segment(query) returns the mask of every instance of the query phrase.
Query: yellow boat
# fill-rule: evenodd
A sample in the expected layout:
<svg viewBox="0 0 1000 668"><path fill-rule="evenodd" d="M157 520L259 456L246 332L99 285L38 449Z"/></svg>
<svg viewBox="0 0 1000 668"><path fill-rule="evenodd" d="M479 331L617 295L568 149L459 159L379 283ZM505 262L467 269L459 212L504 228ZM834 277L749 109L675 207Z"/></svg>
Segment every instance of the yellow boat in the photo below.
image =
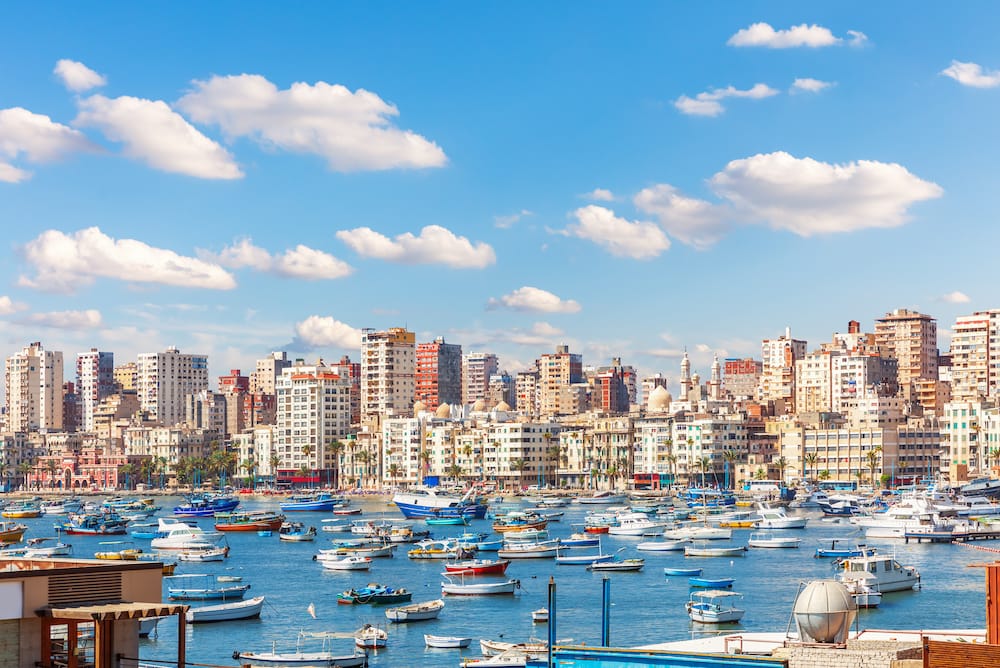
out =
<svg viewBox="0 0 1000 668"><path fill-rule="evenodd" d="M28 527L24 524L9 522L0 522L0 544L11 544L20 542Z"/></svg>
<svg viewBox="0 0 1000 668"><path fill-rule="evenodd" d="M728 528L753 528L755 521L753 520L730 520L726 521L720 521L718 524L719 527Z"/></svg>
<svg viewBox="0 0 1000 668"><path fill-rule="evenodd" d="M96 552L94 556L96 559L107 560L118 560L133 561L141 559L142 550L138 548L127 548L116 551L106 551Z"/></svg>
<svg viewBox="0 0 1000 668"><path fill-rule="evenodd" d="M6 507L0 512L0 516L7 518L14 518L18 519L27 518L35 518L40 517L42 513L40 506L31 502L17 502Z"/></svg>

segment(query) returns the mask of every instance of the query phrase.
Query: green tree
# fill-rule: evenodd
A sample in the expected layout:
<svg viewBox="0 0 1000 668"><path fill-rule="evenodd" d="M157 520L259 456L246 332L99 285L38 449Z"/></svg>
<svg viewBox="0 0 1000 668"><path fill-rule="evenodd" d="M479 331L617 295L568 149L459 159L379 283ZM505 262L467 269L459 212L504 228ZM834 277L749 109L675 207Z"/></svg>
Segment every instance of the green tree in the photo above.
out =
<svg viewBox="0 0 1000 668"><path fill-rule="evenodd" d="M393 463L388 466L387 473L389 475L391 484L395 487L395 481L402 471L399 465L395 463Z"/></svg>
<svg viewBox="0 0 1000 668"><path fill-rule="evenodd" d="M124 485L125 489L133 489L133 482L132 477L136 471L135 465L131 463L122 464L118 469L119 479L119 486L122 482L122 478L124 478Z"/></svg>
<svg viewBox="0 0 1000 668"><path fill-rule="evenodd" d="M457 481L463 474L463 468L456 463L452 463L448 468L447 471L448 476Z"/></svg>
<svg viewBox="0 0 1000 668"><path fill-rule="evenodd" d="M701 456L697 461L697 465L701 471L701 485L703 489L706 485L706 481L705 476L708 470L712 467L712 463L711 459L707 456Z"/></svg>
<svg viewBox="0 0 1000 668"><path fill-rule="evenodd" d="M252 457L245 459L242 463L241 468L247 472L247 481L248 487L253 488L255 487L256 477L256 471L258 467L256 459Z"/></svg>
<svg viewBox="0 0 1000 668"><path fill-rule="evenodd" d="M362 464L361 481L361 486L364 487L368 476L368 465L371 461L372 458L370 452L366 450L362 450L355 455L355 459Z"/></svg>
<svg viewBox="0 0 1000 668"><path fill-rule="evenodd" d="M723 457L729 468L732 472L732 476L731 480L732 488L735 488L736 482L736 464L740 458L738 452L733 449L726 449L723 453Z"/></svg>
<svg viewBox="0 0 1000 668"><path fill-rule="evenodd" d="M785 478L785 472L789 465L787 460L784 456L780 456L773 460L773 464L778 470L778 478L783 482Z"/></svg>
<svg viewBox="0 0 1000 668"><path fill-rule="evenodd" d="M509 467L518 473L518 478L517 483L519 487L523 487L523 473L529 464L522 458L518 458L510 461Z"/></svg>
<svg viewBox="0 0 1000 668"><path fill-rule="evenodd" d="M341 458L345 448L345 444L337 439L332 439L328 445L330 451L333 455L334 469L334 487L339 489L340 485L340 476Z"/></svg>
<svg viewBox="0 0 1000 668"><path fill-rule="evenodd" d="M48 459L45 464L48 474L49 489L56 487L56 477L59 467L55 459Z"/></svg>
<svg viewBox="0 0 1000 668"><path fill-rule="evenodd" d="M819 460L818 454L813 452L814 453L807 453L804 457L804 462L806 470L803 472L804 476L802 476L808 480L808 467L812 466L814 469L817 465Z"/></svg>
<svg viewBox="0 0 1000 668"><path fill-rule="evenodd" d="M28 478L34 468L31 462L25 461L17 465L17 471L21 474L22 480L21 486L26 490L28 487Z"/></svg>
<svg viewBox="0 0 1000 668"><path fill-rule="evenodd" d="M866 456L868 460L868 466L870 474L870 482L874 488L876 485L876 478L875 480L876 471L879 467L881 460L882 446L877 446L869 451Z"/></svg>
<svg viewBox="0 0 1000 668"><path fill-rule="evenodd" d="M827 480L832 476L829 470L824 469L818 473L817 478L822 481Z"/></svg>

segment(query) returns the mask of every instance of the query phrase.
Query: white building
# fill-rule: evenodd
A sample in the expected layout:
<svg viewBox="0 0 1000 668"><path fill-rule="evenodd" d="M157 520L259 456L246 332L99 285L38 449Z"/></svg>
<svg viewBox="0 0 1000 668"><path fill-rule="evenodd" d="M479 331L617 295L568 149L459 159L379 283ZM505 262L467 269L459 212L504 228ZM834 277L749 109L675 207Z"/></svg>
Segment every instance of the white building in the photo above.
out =
<svg viewBox="0 0 1000 668"><path fill-rule="evenodd" d="M81 429L86 432L94 432L94 410L101 401L115 393L117 389L114 376L114 356L112 352L102 352L93 347L90 351L77 354L76 385L76 391L79 397L81 417Z"/></svg>
<svg viewBox="0 0 1000 668"><path fill-rule="evenodd" d="M498 357L492 353L468 353L463 356L462 363L462 379L463 391L462 402L466 405L487 397L491 377L499 372Z"/></svg>
<svg viewBox="0 0 1000 668"><path fill-rule="evenodd" d="M351 401L350 380L342 377L327 365L309 365L298 363L284 370L276 385L276 407L275 452L280 460L278 467L283 469L332 470L336 465L334 452L330 446L333 441L345 441L351 433Z"/></svg>
<svg viewBox="0 0 1000 668"><path fill-rule="evenodd" d="M414 333L402 328L391 328L387 331L362 330L361 359L361 411L363 415L402 416L411 414L416 392L416 346Z"/></svg>
<svg viewBox="0 0 1000 668"><path fill-rule="evenodd" d="M249 390L251 394L275 394L277 380L285 369L291 366L291 362L287 357L287 352L272 352L270 356L257 360L255 371L250 375Z"/></svg>
<svg viewBox="0 0 1000 668"><path fill-rule="evenodd" d="M952 389L951 393L953 401L976 401L981 398L988 398L997 395L1000 388L1000 309L995 309L956 318L951 344L951 367Z"/></svg>
<svg viewBox="0 0 1000 668"><path fill-rule="evenodd" d="M790 330L786 329L785 334L777 339L762 341L762 372L760 382L760 398L765 401L774 401L788 413L795 412L795 363L806 355L806 341L791 338Z"/></svg>
<svg viewBox="0 0 1000 668"><path fill-rule="evenodd" d="M150 416L164 426L171 426L185 421L185 396L205 390L209 388L208 363L207 356L195 354L181 354L178 349L172 347L163 352L139 354L137 362L137 393L141 408L149 412Z"/></svg>
<svg viewBox="0 0 1000 668"><path fill-rule="evenodd" d="M63 427L63 352L44 350L41 342L35 342L5 360L5 385L8 415L8 429L12 432L25 432L43 430L61 431Z"/></svg>

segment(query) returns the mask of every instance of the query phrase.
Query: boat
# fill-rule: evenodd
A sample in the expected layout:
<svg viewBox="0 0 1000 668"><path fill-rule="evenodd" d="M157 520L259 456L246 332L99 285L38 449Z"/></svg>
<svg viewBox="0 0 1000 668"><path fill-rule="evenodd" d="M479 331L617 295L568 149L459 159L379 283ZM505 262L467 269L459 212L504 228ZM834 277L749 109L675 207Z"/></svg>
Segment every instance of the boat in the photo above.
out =
<svg viewBox="0 0 1000 668"><path fill-rule="evenodd" d="M560 539L560 548L566 548L589 547L600 545L600 537L591 535L584 532L578 532L571 534L568 538Z"/></svg>
<svg viewBox="0 0 1000 668"><path fill-rule="evenodd" d="M501 538L493 540L484 540L477 542L474 544L477 551L497 551L502 548L505 541Z"/></svg>
<svg viewBox="0 0 1000 668"><path fill-rule="evenodd" d="M691 620L696 622L713 624L718 623L731 623L739 621L745 613L744 609L736 607L736 602L742 598L741 594L735 592L719 590L707 590L692 593L685 607Z"/></svg>
<svg viewBox="0 0 1000 668"><path fill-rule="evenodd" d="M389 621L400 623L436 619L445 605L444 601L439 599L429 601L416 603L408 605L389 608L385 612L385 616Z"/></svg>
<svg viewBox="0 0 1000 668"><path fill-rule="evenodd" d="M747 546L713 547L708 547L704 545L689 545L684 547L684 555L687 557L728 557L743 556L747 549Z"/></svg>
<svg viewBox="0 0 1000 668"><path fill-rule="evenodd" d="M332 511L334 508L342 503L342 499L338 498L327 492L319 492L315 493L298 495L293 495L286 501L279 503L279 507L282 512L325 511Z"/></svg>
<svg viewBox="0 0 1000 668"><path fill-rule="evenodd" d="M447 574L443 574L447 581L441 582L442 593L446 595L495 595L514 594L516 589L520 587L520 581L513 579L495 582L486 582L478 581L474 583L465 583L464 578L459 582Z"/></svg>
<svg viewBox="0 0 1000 668"><path fill-rule="evenodd" d="M432 648L466 648L470 646L472 640L470 637L450 636L440 636L425 634L424 636L425 646Z"/></svg>
<svg viewBox="0 0 1000 668"><path fill-rule="evenodd" d="M558 565L581 565L588 566L597 563L612 561L615 557L615 553L605 554L600 551L600 545L597 554L591 554L583 555L577 554L575 550L570 554L564 554L561 549L557 554L555 560Z"/></svg>
<svg viewBox="0 0 1000 668"><path fill-rule="evenodd" d="M155 633L158 622L160 618L156 617L152 617L148 618L143 618L139 620L139 638L148 638Z"/></svg>
<svg viewBox="0 0 1000 668"><path fill-rule="evenodd" d="M375 558L391 558L396 548L396 544L376 544L356 547L338 547L334 549L332 553L341 556L353 556ZM326 552L324 549L320 552Z"/></svg>
<svg viewBox="0 0 1000 668"><path fill-rule="evenodd" d="M72 545L63 542L56 537L41 537L27 540L26 546L21 552L22 556L26 558L47 558L57 556L67 556L72 554ZM57 541L50 545L46 544L49 541Z"/></svg>
<svg viewBox="0 0 1000 668"><path fill-rule="evenodd" d="M914 567L902 565L891 556L887 555L845 557L841 563L842 570L836 578L851 591L865 587L883 593L913 589L920 584L920 575Z"/></svg>
<svg viewBox="0 0 1000 668"><path fill-rule="evenodd" d="M281 527L285 520L283 515L271 512L242 512L216 513L214 526L216 531L231 532L277 530Z"/></svg>
<svg viewBox="0 0 1000 668"><path fill-rule="evenodd" d="M534 623L549 622L549 610L546 608L535 609L531 614L532 622Z"/></svg>
<svg viewBox="0 0 1000 668"><path fill-rule="evenodd" d="M393 496L392 501L407 519L435 516L439 517L444 516L459 515L466 516L476 519L483 519L487 511L487 505L481 502L475 492L475 488L471 488L461 496L452 495L441 492L434 488L420 488L412 490L398 492Z"/></svg>
<svg viewBox="0 0 1000 668"><path fill-rule="evenodd" d="M337 595L337 604L387 604L409 602L412 598L412 593L404 588L396 589L375 583L370 583L365 587L358 589L352 588Z"/></svg>
<svg viewBox="0 0 1000 668"><path fill-rule="evenodd" d="M325 569L332 570L369 570L372 560L370 557L355 556L345 556L341 558L323 558L317 559Z"/></svg>
<svg viewBox="0 0 1000 668"><path fill-rule="evenodd" d="M607 490L595 492L593 495L585 497L578 497L574 500L579 504L588 505L607 505L624 503L627 499L626 494L617 493Z"/></svg>
<svg viewBox="0 0 1000 668"><path fill-rule="evenodd" d="M609 527L609 535L628 536L640 536L656 532L657 533L662 531L664 524L650 519L645 513L628 513L618 516L618 523Z"/></svg>
<svg viewBox="0 0 1000 668"><path fill-rule="evenodd" d="M503 575L511 562L505 559L489 560L484 560L475 559L471 560L458 561L445 564L445 572L466 575Z"/></svg>
<svg viewBox="0 0 1000 668"><path fill-rule="evenodd" d="M547 507L548 508L565 507L569 505L569 499L565 497L542 497L535 502L537 506Z"/></svg>
<svg viewBox="0 0 1000 668"><path fill-rule="evenodd" d="M593 571L613 571L634 572L642 570L644 566L644 559L638 558L629 558L631 559L616 560L597 562L590 564L587 569Z"/></svg>
<svg viewBox="0 0 1000 668"><path fill-rule="evenodd" d="M12 502L5 506L0 511L0 517L15 519L27 519L40 517L42 513L41 506L37 503L33 501L17 501Z"/></svg>
<svg viewBox="0 0 1000 668"><path fill-rule="evenodd" d="M76 498L69 498L43 502L40 506L41 511L43 515L66 515L78 512L82 509L82 502Z"/></svg>
<svg viewBox="0 0 1000 668"><path fill-rule="evenodd" d="M27 525L20 523L0 521L0 544L11 544L20 542L27 530Z"/></svg>
<svg viewBox="0 0 1000 668"><path fill-rule="evenodd" d="M68 521L61 524L56 524L55 529L69 535L121 535L127 533L127 521L113 511L105 513L90 513L70 515Z"/></svg>
<svg viewBox="0 0 1000 668"><path fill-rule="evenodd" d="M480 645L481 653L486 657L494 657L502 655L509 652L519 652L523 655L532 655L540 657L546 654L548 649L548 643L534 639L530 642L524 643L514 643L484 639L480 639Z"/></svg>
<svg viewBox="0 0 1000 668"><path fill-rule="evenodd" d="M684 499L688 508L701 507L707 508L714 507L732 506L736 504L736 499L734 494L727 490L723 490L707 487L704 488L690 487L679 497Z"/></svg>
<svg viewBox="0 0 1000 668"><path fill-rule="evenodd" d="M191 562L216 562L223 561L227 558L229 551L229 547L214 547L214 548L194 550L181 551L176 554L176 558L180 561Z"/></svg>
<svg viewBox="0 0 1000 668"><path fill-rule="evenodd" d="M688 578L689 586L695 588L716 589L720 589L732 587L734 580L733 578L709 578L698 576L693 576Z"/></svg>
<svg viewBox="0 0 1000 668"><path fill-rule="evenodd" d="M636 544L636 549L640 551L682 551L686 545L690 542L688 539L680 539L676 540L656 541L647 541Z"/></svg>
<svg viewBox="0 0 1000 668"><path fill-rule="evenodd" d="M356 649L349 654L333 652L329 646L329 640L340 635L321 633L309 633L300 631L294 649L290 651L279 651L277 640L272 645L271 651L259 652L247 652L235 651L231 657L243 666L260 667L280 666L285 667L341 668L360 668L368 665L368 654ZM303 651L302 647L303 639L318 638L322 639L322 648L314 651Z"/></svg>
<svg viewBox="0 0 1000 668"><path fill-rule="evenodd" d="M863 544L858 544L853 547L841 547L842 539L833 539L830 548L817 548L814 555L817 558L842 558L864 556L870 556L875 554L876 548L867 546Z"/></svg>
<svg viewBox="0 0 1000 668"><path fill-rule="evenodd" d="M175 600L241 600L250 588L250 584L234 584L226 586L168 586L167 590L169 598ZM195 584L209 583L205 579L200 580L196 578L212 578L212 575L182 575L170 577L170 582L182 583L186 579Z"/></svg>
<svg viewBox="0 0 1000 668"><path fill-rule="evenodd" d="M517 511L513 511L504 515L495 518L492 527L493 531L497 533L519 532L524 530L533 529L542 530L547 526L548 521L534 514Z"/></svg>
<svg viewBox="0 0 1000 668"><path fill-rule="evenodd" d="M217 513L227 513L235 509L240 503L239 499L229 495L201 495L185 497L188 502L173 508L173 515L179 517L212 517Z"/></svg>
<svg viewBox="0 0 1000 668"><path fill-rule="evenodd" d="M801 538L789 536L776 536L772 533L758 532L752 532L748 540L748 547L755 548L798 548L801 542Z"/></svg>
<svg viewBox="0 0 1000 668"><path fill-rule="evenodd" d="M727 528L715 527L699 524L698 523L664 529L663 537L673 540L679 540L683 539L694 540L730 540L732 537L732 530Z"/></svg>
<svg viewBox="0 0 1000 668"><path fill-rule="evenodd" d="M241 582L242 580L241 576L220 575L216 577L216 582Z"/></svg>
<svg viewBox="0 0 1000 668"><path fill-rule="evenodd" d="M108 550L98 551L94 553L94 558L101 560L109 560L132 561L139 560L143 552L142 549L132 546L115 550ZM132 545L130 543L123 541L114 541L110 542L102 542L101 545L119 545L119 544Z"/></svg>
<svg viewBox="0 0 1000 668"><path fill-rule="evenodd" d="M153 523L141 523L139 524L132 524L129 531L129 535L133 538L140 539L151 539L156 537L157 529L157 524Z"/></svg>
<svg viewBox="0 0 1000 668"><path fill-rule="evenodd" d="M549 539L549 533L546 529L540 528L524 528L503 532L502 536L502 540L508 543L523 542L536 542Z"/></svg>
<svg viewBox="0 0 1000 668"><path fill-rule="evenodd" d="M665 576L700 576L703 569L699 568L680 568L664 567L663 570Z"/></svg>
<svg viewBox="0 0 1000 668"><path fill-rule="evenodd" d="M1000 496L1000 479L989 477L982 477L973 480L959 488L959 493L964 496L970 496L974 495L992 497Z"/></svg>
<svg viewBox="0 0 1000 668"><path fill-rule="evenodd" d="M497 552L497 556L503 559L547 558L551 558L557 555L559 547L559 542L557 539L548 541L531 543L507 543Z"/></svg>
<svg viewBox="0 0 1000 668"><path fill-rule="evenodd" d="M191 623L204 623L259 618L265 599L264 595L245 600L206 606L189 608L186 614L186 622Z"/></svg>
<svg viewBox="0 0 1000 668"><path fill-rule="evenodd" d="M764 501L758 504L758 519L754 522L753 527L760 529L800 529L805 528L809 518L801 517L795 517L789 516L783 507L772 507Z"/></svg>
<svg viewBox="0 0 1000 668"><path fill-rule="evenodd" d="M332 512L334 515L343 516L349 516L358 515L362 514L362 508L339 507L335 507Z"/></svg>
<svg viewBox="0 0 1000 668"><path fill-rule="evenodd" d="M314 540L317 534L316 527L312 526L306 527L302 522L284 522L281 526L278 533L279 540L294 542L308 542Z"/></svg>
<svg viewBox="0 0 1000 668"><path fill-rule="evenodd" d="M179 519L160 517L158 521L158 529L157 536L151 540L151 547L160 550L200 550L214 548L225 535L219 532L207 532L195 524L185 522Z"/></svg>
<svg viewBox="0 0 1000 668"><path fill-rule="evenodd" d="M401 603L409 603L412 599L412 593L404 588L395 589L388 587L384 591L376 592L370 602L375 605L383 605Z"/></svg>
<svg viewBox="0 0 1000 668"><path fill-rule="evenodd" d="M386 647L388 638L388 634L386 630L370 624L364 624L361 628L356 631L354 636L356 646L365 649L378 649Z"/></svg>
<svg viewBox="0 0 1000 668"><path fill-rule="evenodd" d="M468 521L464 515L456 515L454 516L443 516L439 517L435 516L429 516L424 518L424 522L428 525L468 525Z"/></svg>
<svg viewBox="0 0 1000 668"><path fill-rule="evenodd" d="M345 520L338 518L321 519L322 524L321 529L324 532L340 533L343 532L350 532L351 526Z"/></svg>
<svg viewBox="0 0 1000 668"><path fill-rule="evenodd" d="M407 556L411 559L458 559L471 557L473 551L469 548L463 546L453 539L445 540L427 540L416 543L414 547L408 551Z"/></svg>

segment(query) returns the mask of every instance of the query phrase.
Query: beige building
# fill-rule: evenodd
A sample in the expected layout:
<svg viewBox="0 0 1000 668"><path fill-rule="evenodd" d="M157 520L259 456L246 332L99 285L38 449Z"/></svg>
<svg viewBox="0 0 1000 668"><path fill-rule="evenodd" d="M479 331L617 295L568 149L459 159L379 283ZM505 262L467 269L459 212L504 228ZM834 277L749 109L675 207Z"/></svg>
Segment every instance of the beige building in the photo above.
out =
<svg viewBox="0 0 1000 668"><path fill-rule="evenodd" d="M898 383L902 394L907 400L917 400L921 397L912 383L919 380L938 380L937 361L938 356L936 320L930 316L905 309L896 309L875 322L875 341L884 354L897 360Z"/></svg>
<svg viewBox="0 0 1000 668"><path fill-rule="evenodd" d="M209 388L208 361L206 355L190 354L183 354L176 348L169 348L164 352L139 354L137 364L137 395L142 409L148 411L151 417L164 426L172 426L185 421L185 397Z"/></svg>
<svg viewBox="0 0 1000 668"><path fill-rule="evenodd" d="M764 401L773 401L780 412L795 413L795 363L806 355L806 341L791 338L790 330L786 329L785 334L777 339L762 340L762 369L760 383L759 398Z"/></svg>
<svg viewBox="0 0 1000 668"><path fill-rule="evenodd" d="M254 394L275 394L277 381L285 369L291 366L291 362L287 357L287 352L272 352L270 356L256 361L256 367L249 380L249 393Z"/></svg>
<svg viewBox="0 0 1000 668"><path fill-rule="evenodd" d="M975 401L997 395L1000 381L1000 308L958 317L955 321L951 343L951 376L952 384L951 393L953 401Z"/></svg>
<svg viewBox="0 0 1000 668"><path fill-rule="evenodd" d="M463 404L471 404L480 399L485 399L488 394L491 377L499 372L499 364L497 356L492 353L483 353L466 353L462 359L462 386L463 390L462 399Z"/></svg>
<svg viewBox="0 0 1000 668"><path fill-rule="evenodd" d="M411 416L416 392L415 378L416 368L416 353L415 334L403 328L391 328L385 332L368 329L362 330L361 356L361 410L363 415L400 416Z"/></svg>
<svg viewBox="0 0 1000 668"><path fill-rule="evenodd" d="M128 362L114 367L114 380L121 390L135 390L137 386L137 364L134 362Z"/></svg>
<svg viewBox="0 0 1000 668"><path fill-rule="evenodd" d="M538 363L539 376L538 389L538 401L540 414L544 416L573 415L581 412L581 408L586 405L586 384L582 367L582 355L570 353L568 346L559 345L555 352L542 355ZM584 400L581 402L581 386Z"/></svg>
<svg viewBox="0 0 1000 668"><path fill-rule="evenodd" d="M276 422L274 450L280 459L279 468L310 471L331 470L335 467L334 454L329 445L334 441L344 441L351 433L351 391L349 379L343 378L327 365L308 365L297 362L284 370L276 385Z"/></svg>
<svg viewBox="0 0 1000 668"><path fill-rule="evenodd" d="M59 431L63 429L63 352L45 350L40 342L33 342L7 359L5 365L5 386L7 401L8 429L13 432L24 432L40 430L52 430Z"/></svg>

